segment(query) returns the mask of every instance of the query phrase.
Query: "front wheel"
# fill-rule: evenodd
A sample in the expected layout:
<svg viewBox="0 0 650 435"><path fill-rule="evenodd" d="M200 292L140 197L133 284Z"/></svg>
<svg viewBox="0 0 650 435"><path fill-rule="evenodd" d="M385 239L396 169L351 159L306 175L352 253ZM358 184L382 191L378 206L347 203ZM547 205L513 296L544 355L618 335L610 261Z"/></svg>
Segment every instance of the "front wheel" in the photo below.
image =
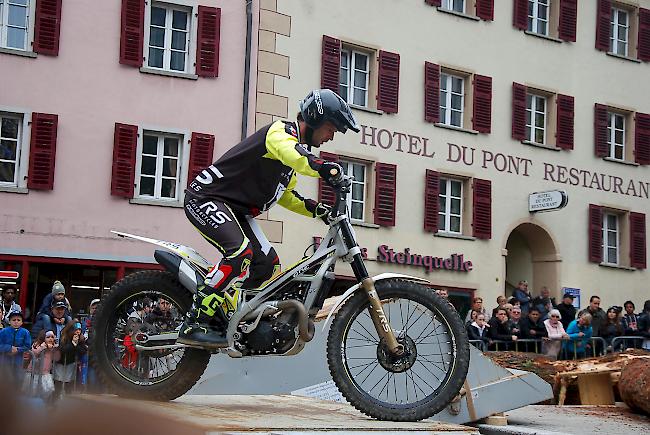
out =
<svg viewBox="0 0 650 435"><path fill-rule="evenodd" d="M378 281L375 286L382 303L384 311L398 342L404 346L405 352L399 356L392 355L385 343L379 338L369 313L370 305L366 292L359 291L345 303L335 317L328 336L327 353L329 367L332 378L343 395L355 408L367 415L381 420L404 421L418 421L435 415L451 402L463 386L469 365L469 343L461 319L451 305L429 288L413 282L395 279Z"/></svg>

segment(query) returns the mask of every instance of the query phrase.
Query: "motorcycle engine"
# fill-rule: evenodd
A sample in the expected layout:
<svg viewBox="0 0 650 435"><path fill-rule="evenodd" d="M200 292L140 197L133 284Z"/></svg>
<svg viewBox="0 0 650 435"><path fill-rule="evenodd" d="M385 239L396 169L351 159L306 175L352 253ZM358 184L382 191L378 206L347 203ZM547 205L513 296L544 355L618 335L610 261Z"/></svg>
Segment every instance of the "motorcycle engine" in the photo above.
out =
<svg viewBox="0 0 650 435"><path fill-rule="evenodd" d="M296 326L295 322L289 322L283 321L279 318L269 318L267 319L262 319L254 330L249 333L244 335L241 341L249 351L251 355L280 354L287 352L292 347L296 340L296 336L294 332Z"/></svg>

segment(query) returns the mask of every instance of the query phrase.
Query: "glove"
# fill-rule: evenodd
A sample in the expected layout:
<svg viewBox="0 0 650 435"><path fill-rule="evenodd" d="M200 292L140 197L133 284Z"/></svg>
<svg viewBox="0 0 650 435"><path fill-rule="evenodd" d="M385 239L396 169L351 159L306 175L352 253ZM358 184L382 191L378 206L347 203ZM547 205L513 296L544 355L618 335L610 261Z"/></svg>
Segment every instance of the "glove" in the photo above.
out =
<svg viewBox="0 0 650 435"><path fill-rule="evenodd" d="M332 207L326 204L322 203L318 203L313 213L315 218L320 218L325 224L329 225L330 223L330 214Z"/></svg>
<svg viewBox="0 0 650 435"><path fill-rule="evenodd" d="M338 164L333 162L325 161L323 163L318 171L319 174L324 180L327 184L333 187L336 185L335 181L340 178L343 172L342 167Z"/></svg>

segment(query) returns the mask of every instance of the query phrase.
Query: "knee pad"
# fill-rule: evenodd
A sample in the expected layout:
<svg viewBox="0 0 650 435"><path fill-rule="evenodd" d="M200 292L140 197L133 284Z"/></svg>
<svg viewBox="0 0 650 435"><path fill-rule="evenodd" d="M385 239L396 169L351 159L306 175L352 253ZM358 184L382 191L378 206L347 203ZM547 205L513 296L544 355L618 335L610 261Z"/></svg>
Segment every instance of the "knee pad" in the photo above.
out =
<svg viewBox="0 0 650 435"><path fill-rule="evenodd" d="M205 283L217 291L222 291L236 282L244 281L248 275L251 262L253 258L253 252L249 242L244 249L237 254L229 257L224 257L221 262L210 271L206 277Z"/></svg>

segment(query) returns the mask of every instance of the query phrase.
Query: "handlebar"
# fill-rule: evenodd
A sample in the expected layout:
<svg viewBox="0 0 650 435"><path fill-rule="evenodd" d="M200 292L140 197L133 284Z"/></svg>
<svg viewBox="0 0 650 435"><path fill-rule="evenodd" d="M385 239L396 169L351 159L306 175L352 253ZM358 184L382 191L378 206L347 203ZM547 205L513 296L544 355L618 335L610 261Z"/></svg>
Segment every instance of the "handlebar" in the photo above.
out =
<svg viewBox="0 0 650 435"><path fill-rule="evenodd" d="M329 216L333 219L341 215L346 213L346 209L347 205L345 200L347 195L350 191L350 187L354 179L355 178L333 168L329 171L332 176L330 182L336 193L336 199Z"/></svg>

